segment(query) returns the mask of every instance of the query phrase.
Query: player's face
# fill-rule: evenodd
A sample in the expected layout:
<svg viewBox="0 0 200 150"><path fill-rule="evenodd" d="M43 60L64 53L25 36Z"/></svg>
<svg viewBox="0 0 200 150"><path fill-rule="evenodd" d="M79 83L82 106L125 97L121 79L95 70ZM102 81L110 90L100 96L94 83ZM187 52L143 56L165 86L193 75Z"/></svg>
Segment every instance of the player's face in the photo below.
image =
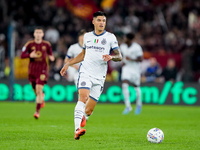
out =
<svg viewBox="0 0 200 150"><path fill-rule="evenodd" d="M101 31L105 29L106 23L106 17L104 16L98 16L94 18L93 17L93 21L94 27L95 29Z"/></svg>
<svg viewBox="0 0 200 150"><path fill-rule="evenodd" d="M44 34L43 30L39 29L36 29L34 32L34 36L36 40L41 40L43 38Z"/></svg>

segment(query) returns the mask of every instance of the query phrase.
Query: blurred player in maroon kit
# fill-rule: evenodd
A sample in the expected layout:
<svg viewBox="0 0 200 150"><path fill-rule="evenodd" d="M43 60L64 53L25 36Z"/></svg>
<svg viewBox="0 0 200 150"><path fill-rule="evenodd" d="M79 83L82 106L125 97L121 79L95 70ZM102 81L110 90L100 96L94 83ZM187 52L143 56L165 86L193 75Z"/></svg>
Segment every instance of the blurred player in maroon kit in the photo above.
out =
<svg viewBox="0 0 200 150"><path fill-rule="evenodd" d="M22 58L30 58L29 69L28 67L29 80L36 95L36 101L37 105L36 106L36 112L35 112L34 116L37 120L39 118L39 114L40 108L43 108L44 106L44 97L43 90L44 84L48 83L47 82L48 74L48 68L47 61L46 57L48 56L51 61L54 61L55 59L52 53L52 51L51 44L47 41L43 40L44 33L42 28L36 28L34 31L34 40L31 40L26 43L22 49L21 59Z"/></svg>

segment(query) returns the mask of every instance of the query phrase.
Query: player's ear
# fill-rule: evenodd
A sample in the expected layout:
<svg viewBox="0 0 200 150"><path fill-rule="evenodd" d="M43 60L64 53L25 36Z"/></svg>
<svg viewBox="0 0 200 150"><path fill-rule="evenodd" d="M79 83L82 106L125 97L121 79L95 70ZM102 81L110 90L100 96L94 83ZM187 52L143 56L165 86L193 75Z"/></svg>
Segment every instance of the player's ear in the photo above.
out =
<svg viewBox="0 0 200 150"><path fill-rule="evenodd" d="M42 32L42 37L44 37L44 32Z"/></svg>
<svg viewBox="0 0 200 150"><path fill-rule="evenodd" d="M35 32L34 30L33 35L35 38Z"/></svg>
<svg viewBox="0 0 200 150"><path fill-rule="evenodd" d="M92 24L94 24L94 19L93 17Z"/></svg>

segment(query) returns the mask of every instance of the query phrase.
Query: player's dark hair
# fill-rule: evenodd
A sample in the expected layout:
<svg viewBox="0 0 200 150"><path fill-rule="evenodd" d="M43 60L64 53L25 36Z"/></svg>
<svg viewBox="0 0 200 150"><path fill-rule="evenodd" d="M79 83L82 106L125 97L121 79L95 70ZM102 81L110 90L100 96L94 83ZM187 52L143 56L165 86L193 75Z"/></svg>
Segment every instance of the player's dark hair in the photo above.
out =
<svg viewBox="0 0 200 150"><path fill-rule="evenodd" d="M105 16L106 18L106 14L105 13L101 11L98 11L93 14L93 18L96 18L98 16Z"/></svg>
<svg viewBox="0 0 200 150"><path fill-rule="evenodd" d="M78 36L81 36L85 34L87 32L85 31L87 30L83 29L79 31Z"/></svg>
<svg viewBox="0 0 200 150"><path fill-rule="evenodd" d="M135 36L133 33L130 33L126 34L127 39L133 40Z"/></svg>
<svg viewBox="0 0 200 150"><path fill-rule="evenodd" d="M38 26L39 27L35 27L34 30L34 31L37 30L42 30L44 33L44 29L42 27Z"/></svg>

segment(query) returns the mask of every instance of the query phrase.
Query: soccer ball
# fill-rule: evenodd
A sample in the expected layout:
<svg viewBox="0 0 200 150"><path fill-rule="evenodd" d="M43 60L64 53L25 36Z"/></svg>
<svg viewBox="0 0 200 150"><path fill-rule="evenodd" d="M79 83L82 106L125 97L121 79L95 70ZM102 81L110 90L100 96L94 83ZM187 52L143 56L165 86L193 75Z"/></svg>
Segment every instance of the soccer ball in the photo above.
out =
<svg viewBox="0 0 200 150"><path fill-rule="evenodd" d="M147 134L147 140L151 143L161 143L164 139L164 134L162 130L158 128L153 128L149 130Z"/></svg>

